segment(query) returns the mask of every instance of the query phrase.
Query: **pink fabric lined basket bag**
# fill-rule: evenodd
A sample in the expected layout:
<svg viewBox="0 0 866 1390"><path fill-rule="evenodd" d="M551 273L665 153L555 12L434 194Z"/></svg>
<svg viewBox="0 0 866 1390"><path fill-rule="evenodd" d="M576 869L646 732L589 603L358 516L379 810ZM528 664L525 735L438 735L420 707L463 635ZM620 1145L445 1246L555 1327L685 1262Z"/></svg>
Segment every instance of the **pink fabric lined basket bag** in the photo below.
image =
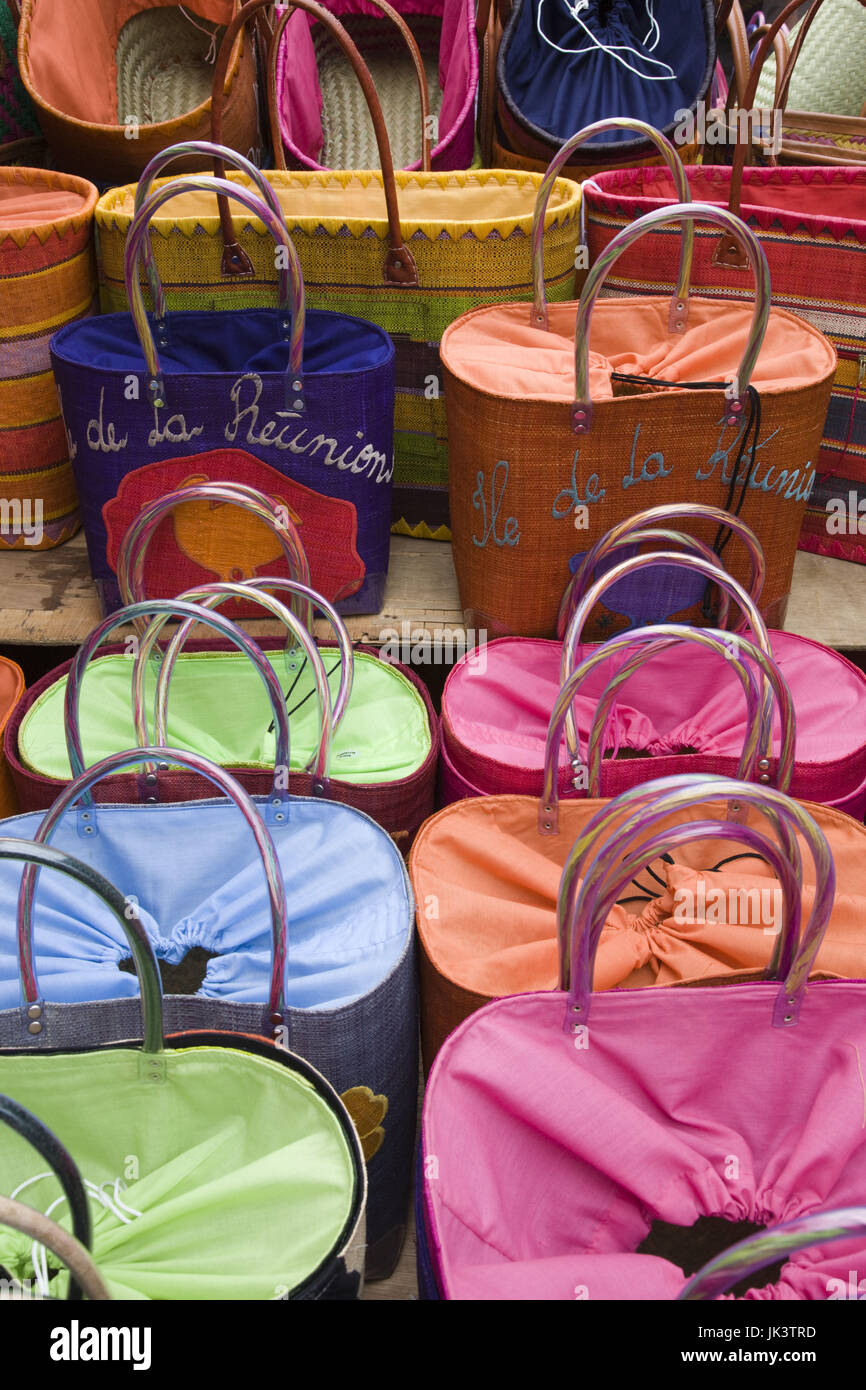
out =
<svg viewBox="0 0 866 1390"><path fill-rule="evenodd" d="M462 170L472 165L475 146L475 108L479 77L479 59L474 0L394 0L394 8L411 24L413 18L425 17L430 21L442 20L438 52L438 84L441 89L441 105L436 116L430 166L433 171ZM330 167L319 162L323 152L322 89L313 35L316 27L315 19L298 9L287 22L276 58L276 91L277 113L287 160L297 168L319 170ZM354 16L367 16L388 25L380 7L365 0L327 0L327 9L343 22ZM396 51L404 41L396 29L389 41ZM413 171L423 167L420 157L404 167ZM395 124L385 102L385 117L393 133ZM360 35L357 42L363 58L366 52Z"/></svg>
<svg viewBox="0 0 866 1390"><path fill-rule="evenodd" d="M502 638L464 656L449 673L443 693L439 801L442 806L462 797L503 793L541 795L549 714L568 675L595 647L580 643L582 629L599 600L624 579L634 588L649 567L679 565L711 579L708 546L667 528L679 517L722 520L748 546L752 561L752 599L759 597L764 563L755 535L735 516L696 504L689 507L660 507L641 513L607 533L586 556L564 597L561 619L570 622L563 643L544 639ZM604 747L618 755L604 761L605 788L614 795L651 777L701 771L734 776L744 741L744 717L734 668L720 670L712 653L690 645L670 648L634 674L607 725ZM766 645L752 623L751 637L774 659L791 689L797 720L797 745L791 795L834 807L862 821L866 812L866 675L835 650L794 634L770 630ZM586 784L575 786L570 763L575 753L574 723L585 745L600 697L614 671L613 663L595 670L574 702L567 743L560 752L559 794L567 798L586 794ZM697 552L691 556L668 553L633 555L619 563L616 551L648 540L680 544ZM599 561L617 561L596 583L591 582ZM768 775L778 753L778 732L774 733L773 758L760 772ZM732 582L719 571L718 587Z"/></svg>
<svg viewBox="0 0 866 1390"><path fill-rule="evenodd" d="M753 1231L858 1205L866 1185L861 1059L866 1042L866 981L808 980L834 902L835 874L829 845L807 811L776 790L704 776L666 779L628 793L600 812L575 847L563 875L558 914L563 981L561 990L501 998L472 1015L447 1039L431 1071L423 1111L418 1215L420 1277L426 1297L466 1300L671 1300L696 1294L684 1271L709 1217L731 1222L731 1246L746 1222ZM767 978L713 988L666 987L591 993L595 952L608 911L635 874L662 851L707 836L736 840L771 863L784 901L783 923ZM866 1240L861 1226L840 1246L784 1261L776 1278L749 1286L747 1300L824 1299L854 1269L866 1275ZM725 800L734 812L749 803L768 815L768 837L731 819L657 829L667 816L696 800ZM815 862L815 893L810 917L800 940L802 842Z"/></svg>

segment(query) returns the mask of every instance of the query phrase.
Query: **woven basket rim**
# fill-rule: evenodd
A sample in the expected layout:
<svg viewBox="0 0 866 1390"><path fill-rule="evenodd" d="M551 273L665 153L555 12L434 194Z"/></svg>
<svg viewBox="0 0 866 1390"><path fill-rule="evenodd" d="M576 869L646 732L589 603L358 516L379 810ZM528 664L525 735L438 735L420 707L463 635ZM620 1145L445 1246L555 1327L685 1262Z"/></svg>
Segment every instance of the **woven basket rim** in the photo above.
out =
<svg viewBox="0 0 866 1390"><path fill-rule="evenodd" d="M409 187L440 188L482 187L491 183L538 189L544 176L526 171L506 169L426 172L401 171L394 174L398 191ZM433 241L445 234L456 241L470 234L483 241L495 233L505 238L517 231L530 232L534 213L530 212L498 221L494 219L420 221L400 218L405 239L421 236ZM295 187L301 189L330 186L346 187L350 181L359 181L365 188L370 183L383 183L380 170L320 171L267 171L275 187ZM306 216L289 218L289 230L298 229L309 236L321 230L329 234L344 230L357 239L372 232L382 240L388 231L387 218ZM114 207L120 197L126 198L135 192L135 183L110 189L98 200L95 216L101 231L116 229L124 234L132 222L132 213ZM220 228L219 217L215 215L178 218L157 215L150 221L151 234L166 237L177 231L190 238L200 229L208 235L217 235ZM564 200L557 206L548 206L544 221L545 230L570 223L579 216L582 192L577 181L560 177L554 183ZM264 225L257 217L239 212L238 219L244 218L243 225L264 233ZM153 181L156 188L172 182L176 175ZM228 174L231 181L246 182L243 176L232 171Z"/></svg>
<svg viewBox="0 0 866 1390"><path fill-rule="evenodd" d="M79 176L56 171L25 166L0 167L0 183L9 186L18 183L37 185L41 184L47 189L70 191L80 194L84 200L83 206L76 212L64 217L35 222L13 228L4 228L0 222L0 245L10 239L20 246L35 235L43 244L52 233L61 238L70 232L82 230L92 221L99 198L98 189L93 183Z"/></svg>
<svg viewBox="0 0 866 1390"><path fill-rule="evenodd" d="M514 396L505 391L497 391L481 387L468 380L453 366L446 353L447 340L469 319L487 314L531 309L529 301L515 301L507 304L483 305L462 314L447 327L440 342L440 354L443 368L470 391L487 400L546 407L551 410L570 410L572 402L528 395ZM800 385L792 387L783 383L772 389L761 387L761 397L791 396L815 389L834 378L838 361L836 349L824 333L800 315L774 304L770 308L770 314L785 317L815 340L821 340L833 352L833 364L826 373ZM596 303L593 312L604 311L604 305L622 304L626 298L632 303L658 304L659 296L648 294L602 298ZM621 395L608 400L597 400L592 404L595 411L613 407L623 409L637 398L633 395ZM676 388L678 397L685 400L702 396L707 393L684 383ZM717 300L708 296L692 295L690 302L702 301L710 304L735 306L738 301ZM571 309L576 315L580 300L558 302L550 307L559 310ZM724 390L724 383L720 383L719 390Z"/></svg>
<svg viewBox="0 0 866 1390"><path fill-rule="evenodd" d="M34 104L42 111L78 131L123 138L124 123L104 124L86 121L55 108L49 101L42 97L34 85L29 66L29 41L34 0L22 0L22 12L19 33L18 51L19 69L23 85ZM194 125L209 112L211 105L211 96L196 107L168 121L140 126L140 132L147 132L164 140L166 145L173 142L170 138L173 131L184 126ZM230 87L238 73L245 40L245 32L242 28L238 35L227 70L224 92L228 95Z"/></svg>

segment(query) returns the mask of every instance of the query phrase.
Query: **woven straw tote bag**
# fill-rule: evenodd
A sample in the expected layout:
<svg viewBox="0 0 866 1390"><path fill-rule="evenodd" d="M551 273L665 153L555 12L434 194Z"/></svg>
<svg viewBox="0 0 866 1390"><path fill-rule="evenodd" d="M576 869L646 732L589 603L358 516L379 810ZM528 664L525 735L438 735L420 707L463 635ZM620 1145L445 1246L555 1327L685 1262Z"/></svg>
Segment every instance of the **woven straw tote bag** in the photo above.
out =
<svg viewBox="0 0 866 1390"><path fill-rule="evenodd" d="M545 307L539 279L534 304L475 309L451 325L442 339L450 445L450 496L457 577L467 624L495 635L552 636L570 557L634 511L656 504L697 501L735 511L754 529L767 556L768 580L761 600L767 620L782 625L799 533L836 365L835 349L817 329L771 304L767 261L751 231L727 212L701 203L652 211L617 236L589 273L579 305ZM746 249L759 285L752 310L685 293L690 257L683 257L677 291L669 303L652 296L598 299L606 275L622 253L659 225L705 220L721 227ZM551 170L568 156L566 145Z"/></svg>
<svg viewBox="0 0 866 1390"><path fill-rule="evenodd" d="M138 177L151 158L165 146L209 135L215 43L240 7L240 0L191 0L182 6L142 0L23 0L19 47L21 79L35 107L39 123L58 167L86 176L103 185ZM256 63L252 33L239 30L225 72L224 142L246 154L259 147L259 118L255 83ZM193 160L186 168L202 168L202 162Z"/></svg>
<svg viewBox="0 0 866 1390"><path fill-rule="evenodd" d="M769 1225L858 1204L866 1175L860 1057L866 1041L864 980L816 979L812 971L834 903L835 877L830 846L808 813L780 796L721 778L672 790L667 779L656 784L656 805L634 807L629 828L611 837L603 815L571 854L559 906L562 976L558 990L501 998L476 1013L450 1036L436 1060L425 1093L419 1166L419 1239L434 1296L464 1300L589 1300L670 1299L694 1294L685 1274L707 1260L700 1248L716 1225L715 1250ZM720 856L748 854L767 859L783 911L773 961L763 977L712 987L592 991L596 951L608 907L658 855L695 853L714 837ZM747 1297L820 1300L866 1270L861 1220L854 1245L786 1262L769 1287L749 1290ZM708 819L671 825L672 810L693 804L696 795L716 804ZM802 914L800 875L803 845L815 889ZM757 800L746 825L731 817L750 796ZM782 1253L761 1231L760 1249ZM711 969L701 984L716 984Z"/></svg>
<svg viewBox="0 0 866 1390"><path fill-rule="evenodd" d="M361 315L385 328L394 340L396 358L394 529L425 538L448 539L448 450L443 382L438 344L445 327L470 306L525 297L531 284L530 232L539 176L497 169L448 172L394 172L388 136L374 86L353 43L337 20L313 0L300 5L338 36L363 89L378 140L378 171L268 172L299 254L309 306ZM151 226L155 264L181 307L210 302L213 286L242 266L253 271L234 280L231 293L238 308L261 305L273 275L273 251L256 222L221 203L219 220L212 199L184 197L173 200ZM553 302L573 295L578 244L580 189L562 178L554 188L544 225L546 286ZM118 309L124 305L123 247L134 212L136 189L127 187L111 190L99 203L102 308ZM213 140L220 141L219 102L214 104ZM278 126L273 128L277 161L284 159ZM255 12L256 0L244 12Z"/></svg>
<svg viewBox="0 0 866 1390"><path fill-rule="evenodd" d="M391 139L395 163L401 168L466 169L473 163L476 94L478 83L478 42L473 0L399 0L395 11L376 0L331 0L329 7L355 43L373 79ZM350 64L333 32L299 11L289 15L276 58L274 93L281 137L290 166L302 168L374 169L379 161L374 128ZM425 75L430 108L421 114L431 135L430 164L419 161L417 141L418 95L415 67L419 62ZM402 21L417 46L417 55L402 52L391 23Z"/></svg>
<svg viewBox="0 0 866 1390"><path fill-rule="evenodd" d="M50 356L50 339L59 329L96 312L96 272L93 249L93 215L98 195L95 187L83 179L46 170L18 167L0 169L0 437L0 495L4 499L0 533L0 549L47 549L69 539L79 528L79 507L71 460L74 450L66 437Z"/></svg>

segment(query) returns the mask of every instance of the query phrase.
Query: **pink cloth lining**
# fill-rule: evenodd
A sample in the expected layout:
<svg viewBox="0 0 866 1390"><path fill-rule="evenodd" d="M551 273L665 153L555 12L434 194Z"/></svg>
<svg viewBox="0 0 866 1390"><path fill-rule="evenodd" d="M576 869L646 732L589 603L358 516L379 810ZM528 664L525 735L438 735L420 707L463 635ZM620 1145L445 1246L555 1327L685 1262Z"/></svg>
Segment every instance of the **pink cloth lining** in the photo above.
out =
<svg viewBox="0 0 866 1390"><path fill-rule="evenodd" d="M508 791L540 795L547 725L560 687L561 644L541 639L502 638L486 645L484 671L462 659L448 676L443 696L443 740L453 772L483 792ZM709 651L684 645L660 654L644 666L622 687L605 746L646 751L653 759L677 755L688 746L706 757L739 759L747 728L742 688L731 667ZM805 638L782 632L771 632L772 651L792 691L797 719L796 760L791 795L832 805L858 792L858 806L845 808L862 819L866 806L866 676L839 654ZM610 678L627 659L622 655L595 671L573 704L584 753L598 698ZM636 781L663 774L658 766L641 759L624 764L623 773ZM564 739L559 754L559 786L567 795L570 771ZM676 760L699 771L695 755L685 754ZM774 725L774 751L778 751L778 720Z"/></svg>
<svg viewBox="0 0 866 1390"><path fill-rule="evenodd" d="M433 1066L426 1093L422 1129L422 1166L429 1245L444 1296L452 1299L673 1300L684 1283L683 1273L668 1260L634 1253L655 1218L688 1228L704 1214L774 1225L815 1211L860 1204L866 1184L863 1065L866 1056L866 983L833 981L810 984L797 1027L782 1032L770 1023L779 985L753 982L716 989L616 990L594 995L584 1049L562 1030L566 998L560 993L522 995L495 1001L468 1019L446 1041ZM778 1282L748 1291L746 1300L827 1299L835 1280L866 1276L866 1243L847 1242L791 1256Z"/></svg>
<svg viewBox="0 0 866 1390"><path fill-rule="evenodd" d="M432 170L468 169L474 154L474 118L478 79L478 55L474 32L475 14L473 0L398 0L401 15L425 14L442 15L439 74L443 97L439 117L439 137L431 153ZM280 128L288 157L305 169L318 170L326 167L319 163L323 142L321 118L322 98L311 29L316 20L299 10L288 21L277 58L276 79ZM382 11L362 0L330 0L328 8L338 19L347 14L367 14L385 20ZM420 157L407 167L412 170L420 169ZM404 42L395 28L394 44Z"/></svg>

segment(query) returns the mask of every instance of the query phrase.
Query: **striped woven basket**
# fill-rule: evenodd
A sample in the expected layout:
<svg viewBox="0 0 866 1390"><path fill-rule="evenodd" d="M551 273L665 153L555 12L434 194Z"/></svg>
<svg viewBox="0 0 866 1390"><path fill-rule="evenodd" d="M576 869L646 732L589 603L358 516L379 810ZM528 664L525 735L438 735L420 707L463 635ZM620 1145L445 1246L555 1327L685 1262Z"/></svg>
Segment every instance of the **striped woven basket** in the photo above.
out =
<svg viewBox="0 0 866 1390"><path fill-rule="evenodd" d="M49 340L61 326L95 311L97 287L92 242L92 219L98 196L96 188L85 180L53 172L26 168L0 168L0 548L48 549L68 539L79 527L78 503L65 431L49 356Z"/></svg>

